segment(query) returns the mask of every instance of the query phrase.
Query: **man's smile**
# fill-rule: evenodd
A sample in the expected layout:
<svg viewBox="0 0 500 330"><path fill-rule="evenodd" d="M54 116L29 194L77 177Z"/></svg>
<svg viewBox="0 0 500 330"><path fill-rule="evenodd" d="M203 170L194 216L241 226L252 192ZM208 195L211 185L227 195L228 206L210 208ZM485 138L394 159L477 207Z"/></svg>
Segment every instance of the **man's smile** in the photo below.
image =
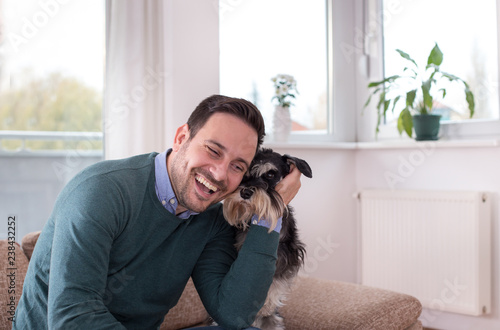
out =
<svg viewBox="0 0 500 330"><path fill-rule="evenodd" d="M211 195L212 194L219 191L219 189L202 176L198 174L195 176L195 180L199 183L198 186L201 190L207 194Z"/></svg>

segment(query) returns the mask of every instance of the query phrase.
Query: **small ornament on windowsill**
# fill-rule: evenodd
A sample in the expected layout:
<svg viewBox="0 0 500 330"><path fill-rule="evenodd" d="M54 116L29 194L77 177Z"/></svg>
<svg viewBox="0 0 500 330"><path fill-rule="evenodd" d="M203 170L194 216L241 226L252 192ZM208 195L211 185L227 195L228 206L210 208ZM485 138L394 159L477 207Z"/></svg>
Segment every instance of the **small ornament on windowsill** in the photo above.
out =
<svg viewBox="0 0 500 330"><path fill-rule="evenodd" d="M296 86L296 82L293 76L284 74L279 74L271 79L273 81L275 89L275 94L272 99L272 100L276 99L277 101L273 118L273 134L275 142L285 142L287 141L291 131L292 122L290 113L291 99L295 97L295 93L298 94Z"/></svg>

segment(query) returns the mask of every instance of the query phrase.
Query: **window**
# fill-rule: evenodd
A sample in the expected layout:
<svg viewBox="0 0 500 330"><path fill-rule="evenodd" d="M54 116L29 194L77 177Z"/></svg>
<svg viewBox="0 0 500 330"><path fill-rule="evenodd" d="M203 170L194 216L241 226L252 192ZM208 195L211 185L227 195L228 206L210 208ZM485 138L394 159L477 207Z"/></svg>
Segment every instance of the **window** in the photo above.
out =
<svg viewBox="0 0 500 330"><path fill-rule="evenodd" d="M328 133L329 101L328 91L327 22L327 1L323 0L302 1L296 0L241 0L237 1L219 0L220 18L220 93L230 96L246 98L258 106L265 118L267 130L270 131L274 107L272 99L274 90L271 78L279 74L285 74L293 76L297 82L298 94L291 109L292 121L292 134L299 135L308 134L324 134Z"/></svg>
<svg viewBox="0 0 500 330"><path fill-rule="evenodd" d="M0 215L3 220L12 215L17 217L17 240L29 232L41 229L49 216L58 193L71 177L83 168L102 159L102 102L105 50L104 1L98 0L52 1L24 0L1 0L0 8L0 169ZM0 238L5 238L6 227L1 227Z"/></svg>
<svg viewBox="0 0 500 330"><path fill-rule="evenodd" d="M453 74L467 81L475 96L475 114L471 121L468 116L467 107L462 89L452 83L445 87L447 91L446 97L437 101L435 108L442 116L442 123L450 122L463 123L478 120L499 120L498 74L497 7L495 0L474 1L432 0L383 0L382 5L384 72L385 77L402 73L405 62L395 50L400 49L411 55L414 60L422 67L427 63L427 57L436 42L444 54L442 71ZM386 117L388 124L397 119L399 111Z"/></svg>

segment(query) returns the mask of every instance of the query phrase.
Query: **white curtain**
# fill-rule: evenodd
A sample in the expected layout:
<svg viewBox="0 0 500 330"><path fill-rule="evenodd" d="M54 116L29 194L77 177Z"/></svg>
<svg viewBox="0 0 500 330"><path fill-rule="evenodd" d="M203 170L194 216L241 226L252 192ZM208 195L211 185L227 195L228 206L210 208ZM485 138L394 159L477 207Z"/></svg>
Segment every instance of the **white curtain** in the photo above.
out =
<svg viewBox="0 0 500 330"><path fill-rule="evenodd" d="M160 152L171 146L176 128L185 122L198 103L206 97L219 92L219 77L218 0L107 0L106 31L107 35L106 56L106 79L104 109L104 142L106 159L116 159L154 151Z"/></svg>
<svg viewBox="0 0 500 330"><path fill-rule="evenodd" d="M106 7L107 14L106 25L107 42L106 49L106 79L104 105L104 146L106 159L116 159L153 151L161 152L165 146L165 114L167 107L166 103L169 80L167 72L169 56L165 55L166 31L164 24L169 21L164 16L164 6L168 6L168 2L161 0L106 0Z"/></svg>

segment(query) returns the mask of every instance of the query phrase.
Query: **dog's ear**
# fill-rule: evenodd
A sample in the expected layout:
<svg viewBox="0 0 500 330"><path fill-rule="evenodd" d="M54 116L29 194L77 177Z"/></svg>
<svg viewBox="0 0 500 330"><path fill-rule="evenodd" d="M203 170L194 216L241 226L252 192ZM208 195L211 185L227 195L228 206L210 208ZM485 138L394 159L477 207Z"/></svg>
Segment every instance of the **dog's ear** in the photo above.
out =
<svg viewBox="0 0 500 330"><path fill-rule="evenodd" d="M292 163L297 167L299 171L307 177L312 179L312 171L309 165L306 161L296 157L293 157L289 155L286 154L282 156L283 160L288 163Z"/></svg>

